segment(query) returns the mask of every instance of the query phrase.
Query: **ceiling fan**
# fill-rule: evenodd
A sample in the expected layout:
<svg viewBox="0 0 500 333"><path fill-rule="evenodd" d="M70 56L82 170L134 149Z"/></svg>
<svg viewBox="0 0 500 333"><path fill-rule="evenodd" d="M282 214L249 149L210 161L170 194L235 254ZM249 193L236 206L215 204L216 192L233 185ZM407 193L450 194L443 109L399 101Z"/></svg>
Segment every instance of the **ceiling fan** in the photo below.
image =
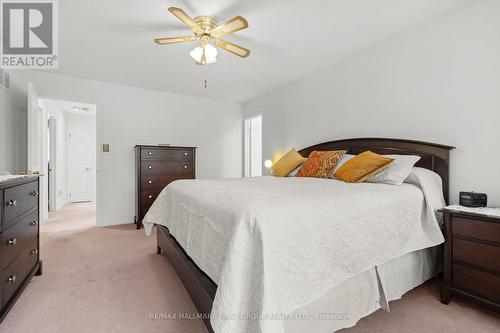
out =
<svg viewBox="0 0 500 333"><path fill-rule="evenodd" d="M241 16L237 16L219 25L214 18L206 16L198 16L192 19L181 9L176 7L171 7L167 9L185 24L193 31L194 35L182 37L157 38L153 41L161 45L172 44L181 42L200 41L200 45L189 53L195 59L197 64L202 65L213 63L217 61L217 47L234 54L240 57L245 58L249 56L250 50L220 38L243 29L248 28L248 21Z"/></svg>

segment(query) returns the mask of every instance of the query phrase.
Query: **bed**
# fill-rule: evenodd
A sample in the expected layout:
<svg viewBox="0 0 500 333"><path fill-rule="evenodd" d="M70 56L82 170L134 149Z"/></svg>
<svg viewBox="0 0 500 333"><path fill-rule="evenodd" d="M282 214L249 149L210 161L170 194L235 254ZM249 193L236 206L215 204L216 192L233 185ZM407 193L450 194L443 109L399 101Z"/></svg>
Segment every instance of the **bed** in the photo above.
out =
<svg viewBox="0 0 500 333"><path fill-rule="evenodd" d="M305 157L313 150L345 149L352 155L368 150L381 154L410 154L422 157L416 166L432 171L439 176L439 182L418 178L416 183L397 186L381 184L348 184L335 180L289 177L267 177L248 179L178 181L166 187L155 202L143 221L147 233L151 233L153 226L157 225L158 251L169 259L184 284L209 331L218 333L301 332L308 330L316 332L330 332L355 325L358 320L380 308L389 309L389 301L396 299L433 276L437 269L437 246L443 242L436 210L448 200L448 180L449 146L406 140L372 138L331 141L306 148L299 152Z"/></svg>

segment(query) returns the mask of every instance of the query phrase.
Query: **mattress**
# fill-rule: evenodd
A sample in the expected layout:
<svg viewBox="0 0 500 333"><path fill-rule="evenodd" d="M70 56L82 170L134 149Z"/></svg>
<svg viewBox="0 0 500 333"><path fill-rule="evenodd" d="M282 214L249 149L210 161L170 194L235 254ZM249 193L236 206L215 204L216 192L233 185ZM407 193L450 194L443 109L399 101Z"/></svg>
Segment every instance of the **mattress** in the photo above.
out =
<svg viewBox="0 0 500 333"><path fill-rule="evenodd" d="M436 217L434 202L428 199L430 193L442 190L438 184L432 189L432 183L422 179L414 184L404 184L400 186L377 184L350 184L330 179L261 177L248 179L182 181L173 182L163 190L143 221L147 233L151 233L154 223L166 226L188 254L219 286L214 302L212 325L216 332L286 332L285 317L322 299L335 287L360 274L371 274L383 265L406 254L440 244L443 240ZM380 276L376 274L378 283L383 283ZM246 320L256 316L255 320Z"/></svg>

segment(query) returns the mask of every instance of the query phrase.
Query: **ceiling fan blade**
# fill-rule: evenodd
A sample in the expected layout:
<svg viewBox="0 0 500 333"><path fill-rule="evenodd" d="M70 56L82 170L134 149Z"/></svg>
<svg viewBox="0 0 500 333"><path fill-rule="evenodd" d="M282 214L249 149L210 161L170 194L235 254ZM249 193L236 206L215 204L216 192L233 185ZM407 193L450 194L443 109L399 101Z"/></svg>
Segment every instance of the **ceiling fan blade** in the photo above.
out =
<svg viewBox="0 0 500 333"><path fill-rule="evenodd" d="M168 10L193 30L194 32L198 34L202 34L203 33L203 29L188 16L182 9L175 7L169 7Z"/></svg>
<svg viewBox="0 0 500 333"><path fill-rule="evenodd" d="M250 50L224 40L216 40L216 46L217 46L240 57L245 58L249 56L250 52Z"/></svg>
<svg viewBox="0 0 500 333"><path fill-rule="evenodd" d="M182 42L186 42L193 41L196 39L194 36L189 36L185 37L179 37L161 38L157 38L153 41L156 41L154 42L161 45L178 43Z"/></svg>
<svg viewBox="0 0 500 333"><path fill-rule="evenodd" d="M212 29L211 33L213 37L219 37L230 34L243 29L248 28L248 21L244 18L241 16L237 16L225 22L213 29Z"/></svg>

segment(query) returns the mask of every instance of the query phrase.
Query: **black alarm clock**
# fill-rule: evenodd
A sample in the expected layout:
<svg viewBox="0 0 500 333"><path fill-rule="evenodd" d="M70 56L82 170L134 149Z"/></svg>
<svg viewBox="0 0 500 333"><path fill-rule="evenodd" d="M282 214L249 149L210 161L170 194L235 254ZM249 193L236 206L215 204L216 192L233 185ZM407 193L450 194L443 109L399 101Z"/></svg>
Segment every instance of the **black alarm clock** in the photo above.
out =
<svg viewBox="0 0 500 333"><path fill-rule="evenodd" d="M469 192L460 192L459 195L459 203L461 206L470 207L486 207L487 205L487 194L483 193Z"/></svg>

